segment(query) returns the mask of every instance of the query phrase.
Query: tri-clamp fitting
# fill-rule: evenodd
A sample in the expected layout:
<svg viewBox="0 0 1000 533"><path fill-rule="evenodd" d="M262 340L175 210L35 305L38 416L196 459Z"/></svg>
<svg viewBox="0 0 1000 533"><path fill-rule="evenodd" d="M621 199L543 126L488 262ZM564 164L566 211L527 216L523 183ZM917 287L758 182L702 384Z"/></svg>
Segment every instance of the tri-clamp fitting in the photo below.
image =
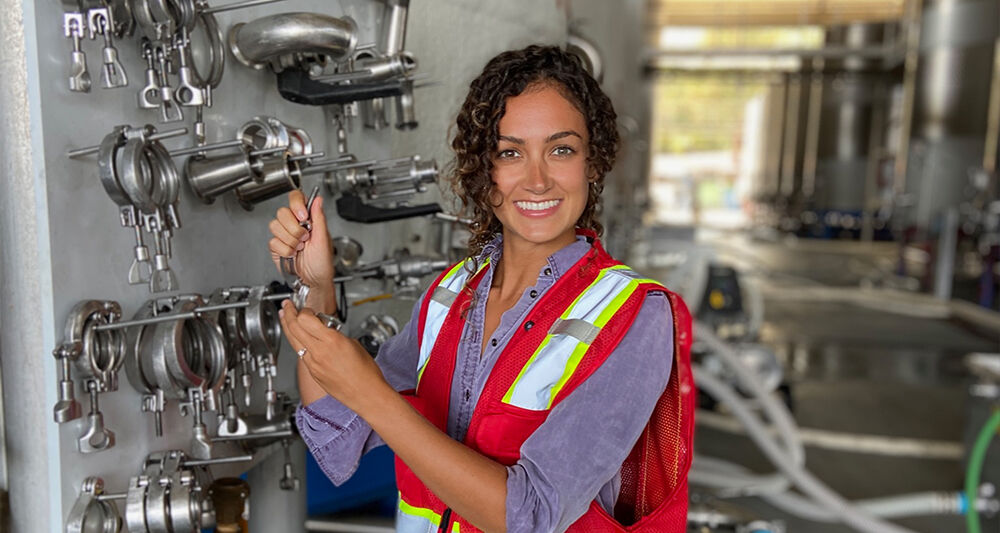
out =
<svg viewBox="0 0 1000 533"><path fill-rule="evenodd" d="M124 332L118 330L98 331L98 326L114 323L121 320L121 308L117 302L107 301L87 300L76 305L69 315L65 326L63 343L52 352L61 366L58 386L59 398L53 410L54 419L58 423L64 423L78 418L83 414L75 395L72 370L74 366L84 380L90 401L90 409L88 413L88 427L78 441L78 448L81 453L90 453L107 449L114 445L114 433L106 428L98 403L98 393L118 390L118 372L126 358L127 347Z"/></svg>

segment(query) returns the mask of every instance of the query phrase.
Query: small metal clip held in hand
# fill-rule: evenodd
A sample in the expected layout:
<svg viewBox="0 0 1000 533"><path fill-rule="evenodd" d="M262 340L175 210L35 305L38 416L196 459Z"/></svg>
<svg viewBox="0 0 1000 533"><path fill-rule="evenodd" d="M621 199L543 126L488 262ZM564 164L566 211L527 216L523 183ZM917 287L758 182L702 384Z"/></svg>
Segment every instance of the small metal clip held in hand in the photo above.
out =
<svg viewBox="0 0 1000 533"><path fill-rule="evenodd" d="M296 255L288 257L280 257L279 266L282 274L285 280L293 290L293 294L291 300L296 309L301 309L304 305L309 292L309 288L301 279L297 274L296 265ZM304 227L307 231L311 231L311 208L319 192L320 187L316 185L311 192L306 205L307 211L307 218L300 222L300 226Z"/></svg>

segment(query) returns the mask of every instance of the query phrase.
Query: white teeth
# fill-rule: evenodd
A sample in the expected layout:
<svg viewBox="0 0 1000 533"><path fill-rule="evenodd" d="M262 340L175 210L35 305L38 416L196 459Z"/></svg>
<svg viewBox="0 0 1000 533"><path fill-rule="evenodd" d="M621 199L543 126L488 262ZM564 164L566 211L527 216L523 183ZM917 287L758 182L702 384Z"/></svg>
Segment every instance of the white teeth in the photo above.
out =
<svg viewBox="0 0 1000 533"><path fill-rule="evenodd" d="M521 201L514 202L516 206L522 209L534 211L538 211L548 209L554 207L559 204L560 200L552 200L548 201L539 202Z"/></svg>

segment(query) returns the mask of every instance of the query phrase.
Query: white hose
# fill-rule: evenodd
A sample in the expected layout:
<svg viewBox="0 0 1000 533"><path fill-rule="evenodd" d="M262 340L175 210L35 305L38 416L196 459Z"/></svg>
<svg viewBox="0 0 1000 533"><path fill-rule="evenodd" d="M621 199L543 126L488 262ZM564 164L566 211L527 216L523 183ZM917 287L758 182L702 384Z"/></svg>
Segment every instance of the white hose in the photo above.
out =
<svg viewBox="0 0 1000 533"><path fill-rule="evenodd" d="M937 492L924 492L853 501L853 505L881 518L898 518L912 516L947 515L957 515L962 513L961 493L954 491L941 491ZM689 478L692 483L713 488L724 488L734 484L743 484L755 481L757 476L741 465L713 457L697 456L694 462ZM809 520L819 522L836 522L840 520L836 514L806 498L794 493L762 495L763 499L785 512ZM979 506L983 512L994 510L999 506L996 500L983 499Z"/></svg>
<svg viewBox="0 0 1000 533"><path fill-rule="evenodd" d="M798 435L805 446L856 453L927 459L959 461L965 456L965 449L961 442L905 438L841 432L798 427ZM742 424L733 417L711 411L699 409L696 413L696 421L698 425L729 433L746 434ZM769 432L775 433L774 428L769 428Z"/></svg>
<svg viewBox="0 0 1000 533"><path fill-rule="evenodd" d="M863 510L852 505L809 472L785 456L780 446L771 438L762 422L746 407L745 403L733 389L710 373L694 366L695 379L700 388L730 408L735 416L743 422L750 436L769 460L805 494L836 515L846 524L866 533L915 533L910 530L882 520Z"/></svg>
<svg viewBox="0 0 1000 533"><path fill-rule="evenodd" d="M710 327L696 322L694 338L703 343L722 361L732 369L743 388L752 394L776 428L780 439L784 442L786 454L795 465L802 467L805 463L805 453L795 422L785 405L763 387L758 379L741 361L735 350L716 336ZM782 492L789 488L788 478L779 474L759 475L756 483L749 483L731 487L728 496L749 495Z"/></svg>

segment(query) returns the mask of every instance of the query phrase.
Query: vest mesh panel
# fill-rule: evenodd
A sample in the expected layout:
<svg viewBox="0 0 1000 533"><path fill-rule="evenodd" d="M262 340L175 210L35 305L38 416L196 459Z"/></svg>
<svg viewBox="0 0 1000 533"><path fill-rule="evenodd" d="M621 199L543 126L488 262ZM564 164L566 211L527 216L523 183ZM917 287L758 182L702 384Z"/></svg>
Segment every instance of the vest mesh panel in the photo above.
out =
<svg viewBox="0 0 1000 533"><path fill-rule="evenodd" d="M615 507L615 518L624 525L634 524L658 508L673 492L683 490L678 496L687 499L686 476L691 460L692 450L688 449L693 431L693 412L694 390L690 367L690 317L684 303L677 297L670 295L674 320L676 349L678 354L667 388L660 398L642 435L623 465L621 471L621 491ZM686 505L670 507L672 511L686 513Z"/></svg>

